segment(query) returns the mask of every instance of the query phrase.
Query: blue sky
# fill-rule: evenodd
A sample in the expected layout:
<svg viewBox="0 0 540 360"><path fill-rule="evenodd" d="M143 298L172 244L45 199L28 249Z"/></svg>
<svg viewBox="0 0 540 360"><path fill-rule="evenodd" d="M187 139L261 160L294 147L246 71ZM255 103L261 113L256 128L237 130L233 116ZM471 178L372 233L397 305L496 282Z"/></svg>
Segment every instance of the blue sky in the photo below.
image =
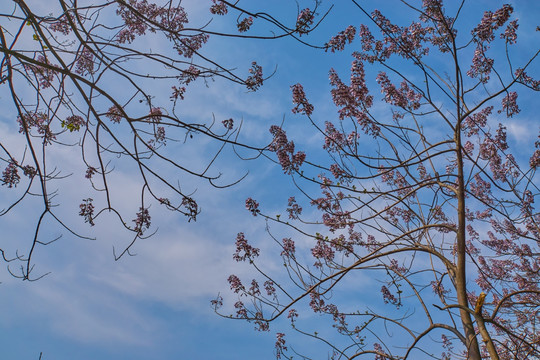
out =
<svg viewBox="0 0 540 360"><path fill-rule="evenodd" d="M10 276L7 271L0 272L0 358L5 359L37 359L42 351L44 360L91 359L274 359L275 331L287 331L288 323L278 321L269 333L255 332L252 324L221 318L214 314L209 302L219 293L232 299L226 280L231 273L249 277L251 268L234 262L232 258L235 235L242 230L268 255L262 264L268 271L279 273L281 266L280 257L272 256L272 242L265 233L265 223L245 210L244 201L248 196L259 200L269 212L282 212L290 195L295 194L295 188L277 165L265 159L241 161L228 149L213 170L223 173L223 182L233 181L250 172L243 181L231 188L218 190L195 178L181 177L182 186L194 192L203 211L196 222L187 223L183 217L153 208L153 229L159 229L155 236L138 242L133 249L137 256L114 261L112 246L120 247L130 239L114 220L105 218L91 229L76 214L79 199L86 197L88 185L84 176L76 172L64 182L56 202L62 204L59 210L79 232L98 240L92 241L75 238L53 224L46 225L46 231L53 236L64 235L59 241L39 249L34 259L37 273L51 273L37 282L23 282ZM270 142L269 127L282 122L299 149L318 149L322 138L308 127L307 119L292 114L290 86L300 81L315 109L315 117L321 121L338 116L329 94L328 71L333 66L347 79L351 60L350 53L359 45L357 40L341 53L331 54L304 46L291 39L259 41L213 37L202 52L229 66L247 70L254 59L262 66L266 74L276 68L276 72L257 93L249 93L239 86L220 80L191 86L178 111L191 121L208 121L214 116L218 121L232 117L236 121L243 120L242 140L260 145ZM305 40L322 45L334 34L350 25L357 26L367 21L359 11L352 11L348 0L322 1L321 12L335 2L335 7L320 28ZM34 202L28 201L9 217L0 218L2 233L2 247L24 250L34 222ZM522 29L530 29L540 14L540 5L534 1L512 1L522 27L516 48L528 55L527 46L538 44L537 35L525 33ZM139 185L130 168L118 165L113 182L120 190L114 194L120 207L126 211L137 207L133 194ZM533 111L523 107L520 115L507 123L511 143L535 141L538 123ZM168 148L172 156L183 156L187 164L197 166L210 157L215 145L203 139L196 139L192 145L184 146L181 153L175 152L174 144ZM296 17L296 5L287 0L271 1L243 1L244 5L259 12L263 5L280 20L292 23ZM3 143L17 145L21 138L13 117L14 109L0 113L0 131ZM483 0L469 4L462 25L471 28L481 19L483 7L496 10L504 2ZM203 24L210 18L207 0L183 0L192 20ZM367 1L368 9L383 5L389 17L401 25L407 25L411 20L394 6L394 1ZM67 148L52 155L52 162L76 170L79 166ZM217 19L209 25L217 30L228 28L233 17ZM0 87L0 104L11 107L5 87ZM9 201L8 188L0 188L0 203ZM156 87L153 93L164 98L163 106L167 106L168 95ZM348 302L363 301L355 294L343 299ZM253 33L268 31L255 23ZM306 323L315 325L321 320L313 316ZM301 7L312 6L310 1L299 1ZM363 285L369 284L368 279L358 279ZM300 338L299 344L311 344ZM246 157L253 154L241 151Z"/></svg>

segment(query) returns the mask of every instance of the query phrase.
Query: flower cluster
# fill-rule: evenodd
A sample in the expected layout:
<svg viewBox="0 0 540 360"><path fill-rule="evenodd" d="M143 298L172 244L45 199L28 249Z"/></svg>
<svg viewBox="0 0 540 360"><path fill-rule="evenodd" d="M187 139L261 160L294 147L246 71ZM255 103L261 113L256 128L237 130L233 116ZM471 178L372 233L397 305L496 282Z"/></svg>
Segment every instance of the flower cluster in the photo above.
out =
<svg viewBox="0 0 540 360"><path fill-rule="evenodd" d="M241 281L237 276L233 274L234 275L230 275L227 281L229 282L230 288L232 290L236 293L243 292L245 291L245 287L243 285Z"/></svg>
<svg viewBox="0 0 540 360"><path fill-rule="evenodd" d="M213 299L210 301L211 305L214 309L215 310L217 310L223 306L223 297L219 295L215 298L217 299Z"/></svg>
<svg viewBox="0 0 540 360"><path fill-rule="evenodd" d="M295 253L295 242L290 238L283 238L282 241L282 247L283 249L281 253L282 256L291 257L293 257Z"/></svg>
<svg viewBox="0 0 540 360"><path fill-rule="evenodd" d="M500 36L501 39L505 39L508 44L515 44L517 40L517 36L516 31L519 26L517 20L512 20L507 26L504 33L503 32Z"/></svg>
<svg viewBox="0 0 540 360"><path fill-rule="evenodd" d="M470 136L477 134L482 127L486 126L487 120L493 109L493 106L488 106L480 111L467 117L464 121L462 127L467 131L465 135Z"/></svg>
<svg viewBox="0 0 540 360"><path fill-rule="evenodd" d="M325 49L327 52L329 48L331 52L332 52L345 50L344 49L347 42L350 44L354 39L356 32L356 28L350 24L346 29L340 32L335 36L331 38L329 42L325 44Z"/></svg>
<svg viewBox="0 0 540 360"><path fill-rule="evenodd" d="M533 89L533 90L540 91L540 80L534 80L531 76L527 75L524 69L518 68L515 72L515 76L517 77L517 81Z"/></svg>
<svg viewBox="0 0 540 360"><path fill-rule="evenodd" d="M134 230L137 232L138 236L141 236L144 232L146 230L150 227L151 223L151 218L149 214L148 208L146 208L140 207L139 212L137 212L136 217L136 218L132 220L135 224L135 226Z"/></svg>
<svg viewBox="0 0 540 360"><path fill-rule="evenodd" d="M292 102L296 105L291 111L294 113L303 113L309 116L313 113L314 107L313 105L309 103L307 99L303 88L301 84L297 83L291 87L292 93Z"/></svg>
<svg viewBox="0 0 540 360"><path fill-rule="evenodd" d="M385 304L391 303L392 304L399 308L401 305L401 300L393 294L390 291L387 287L383 285L381 288L381 292L383 295L383 300Z"/></svg>
<svg viewBox="0 0 540 360"><path fill-rule="evenodd" d="M184 98L184 94L186 90L186 88L184 87L177 88L176 86L172 86L172 94L170 97L171 100L176 102L177 101L179 97L182 101Z"/></svg>
<svg viewBox="0 0 540 360"><path fill-rule="evenodd" d="M281 359L282 354L287 350L285 339L284 340L285 334L283 333L276 333L276 341L275 345L276 351L276 357L277 359Z"/></svg>
<svg viewBox="0 0 540 360"><path fill-rule="evenodd" d="M228 130L232 130L234 126L234 120L231 118L230 118L222 121L223 126Z"/></svg>
<svg viewBox="0 0 540 360"><path fill-rule="evenodd" d="M61 126L66 128L67 129L71 132L80 130L81 126L82 126L86 125L84 120L81 116L75 115L73 115L66 118L66 119L61 122Z"/></svg>
<svg viewBox="0 0 540 360"><path fill-rule="evenodd" d="M365 133L374 136L378 134L380 129L367 113L367 109L371 107L373 103L373 98L369 93L365 80L365 73L363 63L359 59L352 62L351 69L350 86L346 85L339 77L335 70L331 69L329 75L330 83L333 87L331 94L335 105L341 109L338 110L339 118L342 120L347 117L354 117Z"/></svg>
<svg viewBox="0 0 540 360"><path fill-rule="evenodd" d="M38 55L36 59L40 64L40 65L29 64L25 64L24 67L25 69L35 75L38 81L40 87L44 88L48 88L52 86L52 82L56 73L54 66L50 63L46 57L42 55Z"/></svg>
<svg viewBox="0 0 540 360"><path fill-rule="evenodd" d="M30 165L27 165L22 167L24 175L30 178L34 177L37 173L37 171L34 167Z"/></svg>
<svg viewBox="0 0 540 360"><path fill-rule="evenodd" d="M487 160L495 180L504 180L514 167L514 163L513 158L509 155L506 156L506 161L503 163L500 152L508 149L506 129L501 123L495 133L495 137L488 133L487 132L479 148L479 157L484 160Z"/></svg>
<svg viewBox="0 0 540 360"><path fill-rule="evenodd" d="M385 72L379 72L376 79L381 87L381 91L384 95L384 100L388 103L409 111L417 110L420 106L419 102L422 98L422 94L418 93L411 89L406 81L402 81L398 90L391 82Z"/></svg>
<svg viewBox="0 0 540 360"><path fill-rule="evenodd" d="M210 8L210 12L213 14L218 15L223 15L227 14L228 10L227 5L221 1L219 0L212 0L213 4Z"/></svg>
<svg viewBox="0 0 540 360"><path fill-rule="evenodd" d="M186 209L185 210L184 214L188 217L188 223L192 220L196 221L196 218L199 213L198 205L196 201L192 198L187 196L182 199L181 206L182 206Z"/></svg>
<svg viewBox="0 0 540 360"><path fill-rule="evenodd" d="M75 67L75 73L82 75L90 74L94 74L94 55L90 49L85 46L79 55L76 60Z"/></svg>
<svg viewBox="0 0 540 360"><path fill-rule="evenodd" d="M113 106L111 107L110 107L105 115L108 118L112 121L116 123L119 123L124 116L123 111L119 108L117 106Z"/></svg>
<svg viewBox="0 0 540 360"><path fill-rule="evenodd" d="M18 173L18 162L12 159L8 162L7 166L2 173L2 185L7 185L8 188L16 187L17 185L20 181L20 176Z"/></svg>
<svg viewBox="0 0 540 360"><path fill-rule="evenodd" d="M471 194L481 201L488 205L493 203L493 198L491 192L491 183L487 182L477 173L474 177L474 182L471 182L469 188Z"/></svg>
<svg viewBox="0 0 540 360"><path fill-rule="evenodd" d="M275 283L271 280L266 280L263 285L267 295L270 296L276 296L276 292Z"/></svg>
<svg viewBox="0 0 540 360"><path fill-rule="evenodd" d="M294 154L295 147L293 142L288 140L285 131L275 125L270 126L270 132L274 137L273 142L267 147L271 151L276 152L279 161L285 173L290 174L293 172L298 171L305 159L305 153L300 151Z"/></svg>
<svg viewBox="0 0 540 360"><path fill-rule="evenodd" d="M477 42L492 42L495 38L494 31L504 25L511 15L513 11L513 6L506 4L501 8L494 12L488 11L484 12L483 17L479 25L478 25L472 30L472 34L475 38Z"/></svg>
<svg viewBox="0 0 540 360"><path fill-rule="evenodd" d="M247 259L251 262L257 257L259 257L260 249L253 247L249 245L247 240L245 237L244 233L241 232L237 234L236 243L235 242L236 248L235 252L233 255L233 259L238 262L243 261Z"/></svg>
<svg viewBox="0 0 540 360"><path fill-rule="evenodd" d="M490 74L493 67L494 61L493 59L489 58L485 55L487 48L482 45L478 45L475 50L474 55L472 61L471 68L467 71L467 75L472 78L478 78L481 83L487 83L490 78Z"/></svg>
<svg viewBox="0 0 540 360"><path fill-rule="evenodd" d="M17 122L19 123L19 133L25 133L35 127L39 135L43 136L44 145L51 144L52 140L56 139L56 137L50 128L50 120L47 114L40 112L29 112L17 118Z"/></svg>
<svg viewBox="0 0 540 360"><path fill-rule="evenodd" d="M178 54L183 56L186 58L192 58L195 53L208 41L209 35L201 33L187 37L182 38L175 46L175 50L176 50Z"/></svg>
<svg viewBox="0 0 540 360"><path fill-rule="evenodd" d="M87 222L92 226L94 226L93 216L94 214L94 206L92 202L94 200L91 198L86 198L88 199L83 199L83 204L82 202L79 206L80 210L79 215L85 218L85 223Z"/></svg>
<svg viewBox="0 0 540 360"><path fill-rule="evenodd" d="M310 28L314 21L314 12L313 12L308 8L304 8L300 13L297 18L296 27L296 31L300 36L308 33Z"/></svg>
<svg viewBox="0 0 540 360"><path fill-rule="evenodd" d="M156 143L166 145L166 134L165 127L161 126L157 126L154 135L154 139Z"/></svg>
<svg viewBox="0 0 540 360"><path fill-rule="evenodd" d="M259 205L259 203L250 197L247 200L246 198L245 205L246 209L250 211L251 212L253 216L257 216L258 213L260 213L260 210L258 209Z"/></svg>
<svg viewBox="0 0 540 360"><path fill-rule="evenodd" d="M59 32L65 35L68 35L71 31L72 30L71 26L69 22L72 18L73 17L69 14L65 14L60 17L59 17L57 21L53 22L49 27L52 31L57 32ZM69 21L68 19L69 16Z"/></svg>
<svg viewBox="0 0 540 360"><path fill-rule="evenodd" d="M85 178L90 179L94 176L93 175L97 172L97 169L91 166L88 166L86 171L85 174Z"/></svg>
<svg viewBox="0 0 540 360"><path fill-rule="evenodd" d="M535 142L535 147L536 149L533 154L530 158L529 163L530 167L534 169L540 166L540 135L538 136L539 140Z"/></svg>
<svg viewBox="0 0 540 360"><path fill-rule="evenodd" d="M200 75L201 71L200 69L193 65L190 65L187 69L183 70L181 75L177 77L177 78L181 84L183 84L187 85L192 82L196 80Z"/></svg>
<svg viewBox="0 0 540 360"><path fill-rule="evenodd" d="M264 80L263 78L262 67L257 64L256 62L252 62L252 68L249 69L250 76L246 79L245 83L248 89L254 91L255 91L262 85Z"/></svg>
<svg viewBox="0 0 540 360"><path fill-rule="evenodd" d="M181 31L188 22L187 14L181 6L160 6L150 3L146 0L126 0L118 3L119 7L116 12L124 22L125 26L118 34L117 41L121 43L130 43L134 41L137 36L141 36L145 34L147 30L154 32L159 28L167 31L167 36L171 37Z"/></svg>
<svg viewBox="0 0 540 360"><path fill-rule="evenodd" d="M513 115L519 113L520 111L516 101L518 96L519 95L515 92L509 92L502 100L502 109L497 112L500 113L504 111L506 113L507 117L513 117Z"/></svg>
<svg viewBox="0 0 540 360"><path fill-rule="evenodd" d="M150 110L149 117L150 121L154 123L159 123L161 120L163 115L163 111L158 107L152 107Z"/></svg>
<svg viewBox="0 0 540 360"><path fill-rule="evenodd" d="M287 211L289 215L289 219L298 219L301 214L303 209L296 202L296 201L295 197L289 197L288 202L288 208L285 210Z"/></svg>
<svg viewBox="0 0 540 360"><path fill-rule="evenodd" d="M253 23L253 19L251 16L245 18L238 23L237 26L239 32L244 32L248 31Z"/></svg>
<svg viewBox="0 0 540 360"><path fill-rule="evenodd" d="M312 254L317 260L316 266L320 266L320 260L323 260L327 262L332 262L335 256L335 252L329 244L319 236L317 238L317 242L315 246L311 250Z"/></svg>

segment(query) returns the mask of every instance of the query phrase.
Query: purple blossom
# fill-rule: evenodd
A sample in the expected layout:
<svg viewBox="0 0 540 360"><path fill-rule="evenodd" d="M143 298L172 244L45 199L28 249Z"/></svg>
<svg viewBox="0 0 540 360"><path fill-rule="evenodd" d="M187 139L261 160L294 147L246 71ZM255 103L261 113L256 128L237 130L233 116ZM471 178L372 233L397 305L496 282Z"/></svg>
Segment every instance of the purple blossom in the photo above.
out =
<svg viewBox="0 0 540 360"><path fill-rule="evenodd" d="M232 130L234 126L234 120L231 118L228 119L224 120L223 119L222 123L224 127L228 130Z"/></svg>
<svg viewBox="0 0 540 360"><path fill-rule="evenodd" d="M517 81L533 89L533 90L540 91L540 80L534 80L533 78L526 74L526 73L523 69L519 68L515 71L515 76L517 77Z"/></svg>
<svg viewBox="0 0 540 360"><path fill-rule="evenodd" d="M195 53L208 41L209 35L200 33L202 34L191 35L187 37L181 38L179 42L176 44L175 49L179 55L181 55L187 58L192 58Z"/></svg>
<svg viewBox="0 0 540 360"><path fill-rule="evenodd" d="M66 119L62 121L61 125L66 128L71 132L80 130L81 126L85 126L85 122L84 120L81 116L75 115L73 115L66 118Z"/></svg>
<svg viewBox="0 0 540 360"><path fill-rule="evenodd" d="M253 23L253 19L251 16L245 18L238 23L237 26L239 32L247 32Z"/></svg>
<svg viewBox="0 0 540 360"><path fill-rule="evenodd" d="M245 287L243 285L241 281L235 274L229 276L228 281L230 285L231 290L232 290L236 293L243 292L245 291Z"/></svg>
<svg viewBox="0 0 540 360"><path fill-rule="evenodd" d="M219 0L212 0L213 4L210 8L210 12L213 14L219 15L223 15L227 14L228 10L227 5L221 1Z"/></svg>
<svg viewBox="0 0 540 360"><path fill-rule="evenodd" d="M135 228L134 229L137 233L138 236L141 236L144 232L146 230L150 227L151 223L151 218L149 214L148 208L146 208L140 207L139 212L137 212L136 217L136 218L132 220L135 224Z"/></svg>
<svg viewBox="0 0 540 360"><path fill-rule="evenodd" d="M164 127L162 126L157 126L156 129L154 136L156 142L162 144L166 144L166 132Z"/></svg>
<svg viewBox="0 0 540 360"><path fill-rule="evenodd" d="M401 305L401 301L396 296L391 293L387 287L383 285L381 288L381 292L383 295L383 300L385 304L391 303L392 304L399 308Z"/></svg>
<svg viewBox="0 0 540 360"><path fill-rule="evenodd" d="M245 205L246 209L250 211L251 212L253 216L257 216L258 213L260 213L260 210L258 209L259 205L259 203L254 200L250 197L247 200L246 198Z"/></svg>
<svg viewBox="0 0 540 360"><path fill-rule="evenodd" d="M95 226L93 219L94 212L93 199L89 198L86 199L83 199L83 204L82 202L79 206L80 210L79 215L85 218L85 223L88 222L91 226Z"/></svg>
<svg viewBox="0 0 540 360"><path fill-rule="evenodd" d="M264 287L267 295L270 296L275 296L276 294L276 290L274 282L270 280L268 280L264 282Z"/></svg>
<svg viewBox="0 0 540 360"><path fill-rule="evenodd" d="M162 110L160 108L156 107L152 107L150 110L149 117L150 121L155 123L159 123L161 121L163 114Z"/></svg>
<svg viewBox="0 0 540 360"><path fill-rule="evenodd" d="M38 55L36 59L41 65L27 64L24 65L25 70L29 71L35 75L38 81L40 87L44 88L48 88L52 86L52 83L57 72L53 69L54 67L48 60L44 55Z"/></svg>
<svg viewBox="0 0 540 360"><path fill-rule="evenodd" d="M305 153L301 152L294 153L295 147L293 142L288 140L285 131L273 124L270 128L270 132L274 137L273 141L268 147L269 151L276 152L279 161L285 173L290 174L299 170L306 157Z"/></svg>
<svg viewBox="0 0 540 360"><path fill-rule="evenodd" d="M253 297L260 295L260 291L258 282L254 279L253 279L250 287L248 293L251 296L255 296Z"/></svg>
<svg viewBox="0 0 540 360"><path fill-rule="evenodd" d="M85 178L90 179L94 176L93 175L97 172L97 169L91 166L88 166L85 174Z"/></svg>
<svg viewBox="0 0 540 360"><path fill-rule="evenodd" d="M194 65L190 65L187 69L183 70L181 75L177 77L180 83L183 84L187 85L190 83L194 81L200 76L201 70L195 66Z"/></svg>
<svg viewBox="0 0 540 360"><path fill-rule="evenodd" d="M290 238L283 238L282 241L282 247L283 249L281 253L281 256L290 257L294 257L295 251L295 242Z"/></svg>
<svg viewBox="0 0 540 360"><path fill-rule="evenodd" d="M234 304L235 309L237 309L236 315L238 318L242 318L247 319L247 311L243 303L244 302L238 301Z"/></svg>
<svg viewBox="0 0 540 360"><path fill-rule="evenodd" d="M245 237L244 233L241 232L237 234L236 241L235 246L236 244L236 249L233 255L233 259L238 262L243 261L247 259L251 262L257 257L258 257L261 250L250 245Z"/></svg>
<svg viewBox="0 0 540 360"><path fill-rule="evenodd" d="M486 57L485 52L486 48L479 44L476 49L472 61L471 68L467 71L467 75L472 78L478 78L481 83L487 83L490 78L490 74L493 67L494 61L493 59Z"/></svg>
<svg viewBox="0 0 540 360"><path fill-rule="evenodd" d="M345 30L341 31L335 36L331 38L329 42L325 44L325 49L327 52L329 48L331 52L332 52L345 50L344 49L347 42L350 44L354 39L356 32L356 28L350 24Z"/></svg>
<svg viewBox="0 0 540 360"><path fill-rule="evenodd" d="M105 115L108 118L112 121L116 123L119 123L124 116L123 111L119 108L117 106L113 106L111 107L110 107Z"/></svg>
<svg viewBox="0 0 540 360"><path fill-rule="evenodd" d="M142 36L148 31L155 32L158 27L166 30L170 34L178 33L188 21L187 16L182 6L160 6L150 3L146 0L127 0L129 7L121 1L116 12L122 19L125 25L123 29L118 32L117 41L121 43L130 43L134 41L137 36ZM172 35L167 36L172 38Z"/></svg>
<svg viewBox="0 0 540 360"><path fill-rule="evenodd" d="M94 74L94 56L92 52L89 48L85 46L77 58L75 68L75 72L83 76L87 74Z"/></svg>
<svg viewBox="0 0 540 360"><path fill-rule="evenodd" d="M17 185L20 181L20 177L18 173L18 162L12 159L8 162L7 166L2 173L2 185L7 185L8 188L16 187Z"/></svg>
<svg viewBox="0 0 540 360"><path fill-rule="evenodd" d="M188 218L188 223L192 220L196 221L196 218L199 213L198 205L196 201L192 198L187 196L182 199L181 205L185 208L184 216L185 214Z"/></svg>
<svg viewBox="0 0 540 360"><path fill-rule="evenodd" d="M69 35L72 29L70 24L68 20L68 16L71 20L72 16L68 13L63 15L56 21L52 23L49 27L52 31L61 33L64 35Z"/></svg>
<svg viewBox="0 0 540 360"><path fill-rule="evenodd" d="M186 88L184 87L177 88L176 86L172 86L172 94L170 98L175 101L179 98L182 100L184 99L184 94L186 90Z"/></svg>
<svg viewBox="0 0 540 360"><path fill-rule="evenodd" d="M282 333L276 333L276 341L275 345L276 351L276 357L277 359L281 359L281 355L285 352L283 351L287 351L287 347L285 346L286 342L284 338L286 334Z"/></svg>
<svg viewBox="0 0 540 360"><path fill-rule="evenodd" d="M398 90L391 82L385 72L379 72L376 79L381 87L381 91L384 95L384 101L388 103L410 111L418 109L420 105L419 101L422 99L422 94L418 93L411 89L406 81L402 81Z"/></svg>
<svg viewBox="0 0 540 360"><path fill-rule="evenodd" d="M480 129L486 126L488 117L490 116L494 106L489 106L475 113L470 115L463 121L463 126L466 131L466 135L469 137L478 133Z"/></svg>
<svg viewBox="0 0 540 360"><path fill-rule="evenodd" d="M507 26L504 33L503 32L500 36L501 39L505 39L508 44L515 44L517 40L517 36L516 31L519 27L518 20L512 20Z"/></svg>
<svg viewBox="0 0 540 360"><path fill-rule="evenodd" d="M298 219L299 215L301 215L303 209L296 202L296 201L295 197L289 197L288 202L288 206L287 211L289 215L289 219Z"/></svg>
<svg viewBox="0 0 540 360"><path fill-rule="evenodd" d="M306 97L305 93L301 84L296 84L291 86L292 94L292 102L296 105L292 110L293 113L303 113L309 116L313 113L314 107L313 105L309 103Z"/></svg>
<svg viewBox="0 0 540 360"><path fill-rule="evenodd" d="M497 112L500 113L504 111L506 113L507 117L513 117L513 115L519 113L520 111L516 101L518 96L517 92L509 92L502 100L502 109Z"/></svg>
<svg viewBox="0 0 540 360"><path fill-rule="evenodd" d="M297 18L296 26L296 30L300 36L301 36L308 33L310 28L314 21L314 12L313 12L308 8L304 8L300 13Z"/></svg>
<svg viewBox="0 0 540 360"><path fill-rule="evenodd" d="M535 142L535 147L536 149L531 157L530 156L529 163L530 167L534 169L538 167L540 164L540 135L538 136L539 140Z"/></svg>
<svg viewBox="0 0 540 360"><path fill-rule="evenodd" d="M290 309L287 315L287 318L291 320L291 323L295 323L294 322L298 316L299 316L297 311L294 309Z"/></svg>
<svg viewBox="0 0 540 360"><path fill-rule="evenodd" d="M311 249L312 254L315 258L319 260L323 260L329 262L333 261L335 254L334 250L322 239L318 237L316 245Z"/></svg>
<svg viewBox="0 0 540 360"><path fill-rule="evenodd" d="M37 173L37 171L34 167L30 165L27 165L22 167L24 175L30 178L34 177Z"/></svg>
<svg viewBox="0 0 540 360"><path fill-rule="evenodd" d="M475 38L477 42L492 42L495 38L494 31L504 25L509 18L513 11L513 7L509 4L505 4L501 9L499 9L494 13L490 11L485 11L482 19L479 25L478 25L472 30L472 34Z"/></svg>
<svg viewBox="0 0 540 360"><path fill-rule="evenodd" d="M217 298L210 301L212 307L216 310L222 307L223 305L223 297L222 297L219 295L216 297Z"/></svg>
<svg viewBox="0 0 540 360"><path fill-rule="evenodd" d="M262 85L264 80L263 78L262 67L257 64L256 62L252 62L252 68L249 69L250 76L246 79L245 83L248 89L254 91L255 91Z"/></svg>
<svg viewBox="0 0 540 360"><path fill-rule="evenodd" d="M47 114L40 112L29 112L18 117L17 120L19 124L19 133L25 133L33 128L36 128L38 133L43 136L43 140L45 145L51 144L52 140L56 139L55 134L51 130L49 124L50 120Z"/></svg>

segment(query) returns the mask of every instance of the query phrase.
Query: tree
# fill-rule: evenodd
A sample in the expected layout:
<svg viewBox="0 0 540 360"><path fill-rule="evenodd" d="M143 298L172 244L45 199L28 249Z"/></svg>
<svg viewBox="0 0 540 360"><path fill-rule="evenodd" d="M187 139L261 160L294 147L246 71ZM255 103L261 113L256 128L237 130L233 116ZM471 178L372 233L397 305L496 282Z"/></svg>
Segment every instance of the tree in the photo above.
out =
<svg viewBox="0 0 540 360"><path fill-rule="evenodd" d="M0 249L4 261L20 264L20 271L8 270L15 276L32 279L32 256L39 245L46 245L56 240L42 230L46 223L63 228L73 235L86 238L74 230L74 226L58 215L56 207L74 205L57 203L56 197L62 194L62 187L70 177L84 175L89 183L88 196L73 209L91 226L108 214L113 215L133 236L132 243L115 254L116 259L127 253L137 238L148 237L151 224L149 208L153 201L194 221L201 210L191 192L182 189L178 174L201 178L218 187L227 187L233 184L219 181L220 175L214 165L223 148L232 144L257 151L263 147L238 143L239 124L230 119L195 124L184 118L178 106L191 83L221 78L245 86L248 91L256 91L266 80L261 67L254 61L251 68L237 71L203 54L204 46L211 36L240 37L263 39L300 36L309 32L314 26L314 11L303 9L291 26L286 26L267 13L251 12L234 3L214 0L204 3L213 15L222 16L230 12L237 17L237 32L226 33L213 31L208 23L191 23L181 1L164 1L152 3L146 0L78 1L37 2L13 0L10 10L6 3L0 18L0 50L3 56L0 66L0 83L3 87L2 97L10 99L11 105L3 103L5 112L13 116L19 127L20 139L15 145L4 137L1 143L2 183L7 199L0 215L6 218L27 202L41 208L32 239L21 253L8 249ZM133 166L140 175L140 206L128 215L117 208L123 199L113 198L119 184L113 181L116 166ZM196 168L191 167L165 149L167 142L180 152L183 144L210 138L216 145L215 155L205 164ZM79 160L80 166L73 168L54 160L56 154L70 148L70 156ZM273 28L273 34L244 34L256 20ZM157 54L150 45L155 43L167 45Z"/></svg>
<svg viewBox="0 0 540 360"><path fill-rule="evenodd" d="M463 16L471 16L469 3L434 0L399 2L403 12L415 13L418 20L404 26L395 23L378 10L370 11L360 2L354 0L350 3L369 24L348 27L327 42L326 51L335 52L354 47L349 84L334 69L330 70L331 97L337 109L337 120L321 123L301 84L292 85L293 113L301 114L322 137L325 157L315 151L298 151L282 125L269 129L274 139L265 151L274 153L284 172L291 176L300 194L319 215L316 219L305 214L303 201L292 195L283 214L272 215L264 211L264 205L249 197L245 207L255 216L262 217L282 259L285 272L270 273L258 259L261 252L245 233L238 233L234 260L250 264L258 276L248 283L233 274L228 279L231 289L238 297L231 315L221 308L225 300L219 295L211 304L223 316L255 322L257 330L267 331L274 320L286 317L295 331L326 344L331 359L540 359L540 247L540 215L534 207L539 194L536 171L540 163L540 141L513 147L507 136L506 119L519 116L518 95L540 91L540 81L534 79L533 67L540 50L530 49L528 58L514 56L519 24L510 5L486 10L469 29L457 28ZM308 358L292 348L281 331L276 334L276 358ZM320 327L309 328L309 308L316 314L328 316L337 334ZM280 240L271 224L283 226L289 233ZM370 87L375 85L385 106L379 106ZM381 294L372 294L364 289L378 285ZM367 77L372 69L378 73L374 79ZM528 34L540 29L519 29ZM314 194L313 183L321 189Z"/></svg>

